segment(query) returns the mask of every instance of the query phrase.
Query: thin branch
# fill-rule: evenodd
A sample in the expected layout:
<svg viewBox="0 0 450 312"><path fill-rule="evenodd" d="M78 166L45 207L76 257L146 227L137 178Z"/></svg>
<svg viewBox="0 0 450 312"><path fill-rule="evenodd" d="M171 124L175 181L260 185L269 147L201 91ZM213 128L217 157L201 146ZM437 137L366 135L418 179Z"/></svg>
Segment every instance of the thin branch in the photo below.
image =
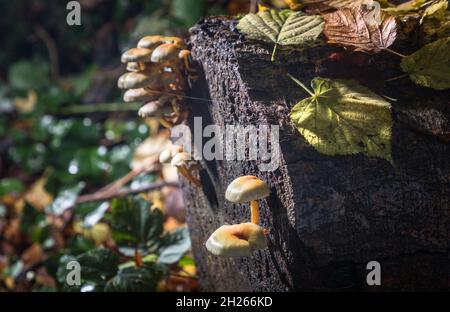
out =
<svg viewBox="0 0 450 312"><path fill-rule="evenodd" d="M46 47L49 55L49 59L51 66L51 73L52 77L55 81L59 79L59 57L57 47L53 39L49 34L43 27L39 26L37 26L35 31L35 35L40 39L42 40Z"/></svg>
<svg viewBox="0 0 450 312"><path fill-rule="evenodd" d="M158 189L168 186L169 187L179 187L179 183L161 181L163 182L157 182L153 183L137 188L130 189L132 188L117 190L116 192L100 193L96 192L91 194L82 195L77 199L76 204L91 202L108 200L114 198L120 198L125 197L130 195L142 193Z"/></svg>

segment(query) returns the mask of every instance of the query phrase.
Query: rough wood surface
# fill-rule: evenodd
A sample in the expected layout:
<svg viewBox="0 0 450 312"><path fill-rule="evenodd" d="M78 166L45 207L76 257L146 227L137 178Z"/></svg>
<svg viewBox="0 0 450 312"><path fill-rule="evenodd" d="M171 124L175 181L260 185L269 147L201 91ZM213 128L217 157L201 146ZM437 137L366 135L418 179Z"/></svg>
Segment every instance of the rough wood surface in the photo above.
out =
<svg viewBox="0 0 450 312"><path fill-rule="evenodd" d="M256 161L220 161L207 163L214 175L211 180L205 170L201 172L203 187L199 190L183 181L185 199L188 206L188 220L202 288L211 291L286 291L309 290L449 290L449 229L450 195L449 92L439 92L416 86L407 79L384 82L389 78L401 75L398 57L387 53L371 56L359 53L336 60L324 60L333 52L343 52L339 47L327 46L296 53L280 52L275 63L270 62L271 46L247 41L234 29L237 22L223 18L210 18L199 23L192 31L191 40L193 55L204 71L189 96L210 98L211 102L191 99L190 126L194 116L203 116L203 123L252 125L267 124L280 124L281 165L275 172L259 172ZM290 108L307 95L285 76L288 72L306 83L316 76L356 79L376 92L397 99L392 101L394 114L393 147L394 167L385 160L359 155L341 157L318 154L298 133L288 118ZM203 245L211 233L223 223L238 223L249 219L249 206L232 204L224 200L225 189L234 178L246 174L256 175L266 180L273 193L261 206L261 223L269 232L270 247L249 258L229 259L212 256ZM366 285L366 264L373 260L380 261L382 268L382 286L370 287ZM406 53L416 50L414 46L400 42L394 48Z"/></svg>

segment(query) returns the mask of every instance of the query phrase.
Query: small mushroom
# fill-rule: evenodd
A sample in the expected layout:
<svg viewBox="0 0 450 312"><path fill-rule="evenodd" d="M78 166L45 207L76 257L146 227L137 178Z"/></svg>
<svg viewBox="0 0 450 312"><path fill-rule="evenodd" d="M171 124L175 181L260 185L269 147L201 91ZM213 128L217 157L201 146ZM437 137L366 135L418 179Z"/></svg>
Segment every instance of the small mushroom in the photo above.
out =
<svg viewBox="0 0 450 312"><path fill-rule="evenodd" d="M132 89L146 87L152 84L154 81L151 77L146 74L142 72L129 72L131 73L126 73L121 76L118 81L118 87L122 89Z"/></svg>
<svg viewBox="0 0 450 312"><path fill-rule="evenodd" d="M170 116L173 112L173 111L171 107L166 105L163 105L160 100L155 100L157 101L152 101L145 104L139 109L138 114L140 117L145 118L151 118L172 117Z"/></svg>
<svg viewBox="0 0 450 312"><path fill-rule="evenodd" d="M179 45L170 43L166 43L166 44L159 45L158 47L154 49L151 55L151 61L155 63L165 62L176 61L174 60L179 60L179 53L182 49L183 48Z"/></svg>
<svg viewBox="0 0 450 312"><path fill-rule="evenodd" d="M185 49L184 49L180 51L178 55L178 58L183 60L184 62L185 67L187 71L191 72L195 72L195 68L191 67L190 63L192 62L190 61L191 53L189 50Z"/></svg>
<svg viewBox="0 0 450 312"><path fill-rule="evenodd" d="M269 196L270 190L267 184L262 180L254 176L243 176L236 179L229 184L226 191L225 198L229 201L235 203L241 203L250 202L251 210L251 222L255 224L259 224L259 204L258 200L262 199Z"/></svg>
<svg viewBox="0 0 450 312"><path fill-rule="evenodd" d="M267 245L267 239L263 228L253 223L240 223L242 224L228 225L224 225L219 228L210 236L205 245L208 251L215 255L229 257L242 257L251 256L253 251L265 248Z"/></svg>
<svg viewBox="0 0 450 312"><path fill-rule="evenodd" d="M122 63L134 62L137 63L140 70L144 70L146 66L145 67L145 63L147 63L151 61L151 56L153 51L151 49L141 48L133 48L123 53L121 59Z"/></svg>
<svg viewBox="0 0 450 312"><path fill-rule="evenodd" d="M159 91L152 92L149 90L145 88L140 88L138 89L130 89L125 92L123 96L124 101L128 103L129 102L147 102L157 100L159 96L158 95Z"/></svg>
<svg viewBox="0 0 450 312"><path fill-rule="evenodd" d="M181 175L182 175L192 183L198 187L202 186L201 185L200 181L195 177L192 174L189 168L189 162L191 158L190 154L186 152L180 152L176 154L175 154L172 159L171 161L171 165L177 168Z"/></svg>
<svg viewBox="0 0 450 312"><path fill-rule="evenodd" d="M170 163L173 157L178 153L180 153L184 151L183 147L179 145L171 145L169 148L165 149L160 153L159 158L159 162L162 163Z"/></svg>
<svg viewBox="0 0 450 312"><path fill-rule="evenodd" d="M138 72L140 69L139 64L136 62L128 62L126 67L127 71L132 72Z"/></svg>

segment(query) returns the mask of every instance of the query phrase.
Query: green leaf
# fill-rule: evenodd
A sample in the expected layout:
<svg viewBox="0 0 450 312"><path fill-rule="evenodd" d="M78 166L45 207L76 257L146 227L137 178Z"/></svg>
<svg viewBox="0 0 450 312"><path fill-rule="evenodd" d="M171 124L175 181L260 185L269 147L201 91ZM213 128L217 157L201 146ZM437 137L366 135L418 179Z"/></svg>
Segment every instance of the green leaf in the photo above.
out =
<svg viewBox="0 0 450 312"><path fill-rule="evenodd" d="M444 90L450 88L450 41L450 37L441 39L426 45L411 55L402 59L401 67L404 72L409 74L411 80L419 85L432 88L438 90Z"/></svg>
<svg viewBox="0 0 450 312"><path fill-rule="evenodd" d="M116 276L108 282L105 288L105 291L122 292L146 292L155 291L158 281L164 276L165 272L163 268L156 265L151 266L139 267L131 267L120 270Z"/></svg>
<svg viewBox="0 0 450 312"><path fill-rule="evenodd" d="M300 133L312 145L321 153L329 155L347 155L361 153L370 156L383 158L392 163L391 152L391 130L392 126L391 105L381 97L354 81L342 80L335 80L317 77L310 82L314 92L308 91L312 96L297 103L291 110L291 119ZM292 79L305 88L299 81L289 75Z"/></svg>
<svg viewBox="0 0 450 312"><path fill-rule="evenodd" d="M104 287L107 281L114 277L117 272L119 261L119 256L110 250L105 248L96 248L98 249L93 249L76 257L72 255L65 255L61 257L57 273L57 281L63 285L66 285L66 278L69 271L67 268L67 264L72 261L76 261L80 264L81 272L81 284L92 284L100 288Z"/></svg>
<svg viewBox="0 0 450 312"><path fill-rule="evenodd" d="M11 65L8 78L10 83L11 87L17 90L24 91L31 89L37 90L38 89L44 87L48 84L49 80L48 75L48 71L47 67L39 63L24 60L18 62Z"/></svg>
<svg viewBox="0 0 450 312"><path fill-rule="evenodd" d="M129 246L141 248L143 254L147 254L159 247L159 241L163 231L163 215L159 209L150 210L150 204L140 197L134 197L136 198L116 199L112 200L112 219L113 237L119 246Z"/></svg>
<svg viewBox="0 0 450 312"><path fill-rule="evenodd" d="M425 18L429 18L441 20L445 17L446 11L448 7L448 0L439 0L431 3L425 10L423 14L420 23L421 21L421 24L424 19Z"/></svg>
<svg viewBox="0 0 450 312"><path fill-rule="evenodd" d="M0 181L0 196L9 195L7 194L14 193L21 193L24 189L22 182L20 180L13 178L6 178L1 180Z"/></svg>
<svg viewBox="0 0 450 312"><path fill-rule="evenodd" d="M159 259L158 259L160 263L170 264L178 262L182 258L184 254L190 250L191 246L191 241L189 236L188 227L184 227L176 230L177 243L170 245L166 247L161 248L160 253Z"/></svg>
<svg viewBox="0 0 450 312"><path fill-rule="evenodd" d="M323 30L324 24L322 17L319 15L308 15L302 12L295 12L288 10L279 11L273 10L267 10L254 14L250 13L243 17L237 26L238 30L245 34L247 38L255 40L260 40L273 43L275 44L272 58L273 62L277 47L294 46L300 48L304 48L312 46L317 43L317 39Z"/></svg>

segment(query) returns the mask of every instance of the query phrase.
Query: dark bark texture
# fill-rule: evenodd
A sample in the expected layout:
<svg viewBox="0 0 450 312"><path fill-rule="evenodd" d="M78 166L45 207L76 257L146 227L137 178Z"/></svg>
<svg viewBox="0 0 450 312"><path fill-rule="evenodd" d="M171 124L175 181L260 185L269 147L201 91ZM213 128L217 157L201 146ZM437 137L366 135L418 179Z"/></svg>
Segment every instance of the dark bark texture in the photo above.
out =
<svg viewBox="0 0 450 312"><path fill-rule="evenodd" d="M188 207L188 221L202 288L211 291L290 291L313 290L412 291L449 289L450 137L450 113L449 92L440 92L417 86L407 78L386 82L390 78L401 75L398 56L384 52L374 55L347 52L336 46L327 45L304 51L279 51L274 62L270 61L272 45L256 42L248 42L235 28L237 22L226 18L210 18L202 21L190 31L193 58L200 64L200 77L190 92L188 103L191 108L189 124L193 126L193 117L203 117L203 126L213 123L222 127L226 125L280 125L280 167L272 172L260 172L257 161L210 161L202 164L210 170L199 171L203 187L197 188L183 181L184 196ZM290 108L308 95L287 77L288 72L307 84L316 76L357 80L377 93L392 99L394 122L392 145L393 165L382 159L360 156L327 156L319 153L304 140L289 119ZM269 247L247 258L223 258L211 255L205 248L204 243L212 232L224 223L249 222L249 204L233 204L225 200L224 195L227 185L236 177L248 174L255 175L267 181L272 191L270 197L261 202L261 225L268 230ZM382 271L382 285L369 287L366 282L369 261L379 261ZM424 44L419 37L415 45L400 37L391 49L407 54Z"/></svg>

